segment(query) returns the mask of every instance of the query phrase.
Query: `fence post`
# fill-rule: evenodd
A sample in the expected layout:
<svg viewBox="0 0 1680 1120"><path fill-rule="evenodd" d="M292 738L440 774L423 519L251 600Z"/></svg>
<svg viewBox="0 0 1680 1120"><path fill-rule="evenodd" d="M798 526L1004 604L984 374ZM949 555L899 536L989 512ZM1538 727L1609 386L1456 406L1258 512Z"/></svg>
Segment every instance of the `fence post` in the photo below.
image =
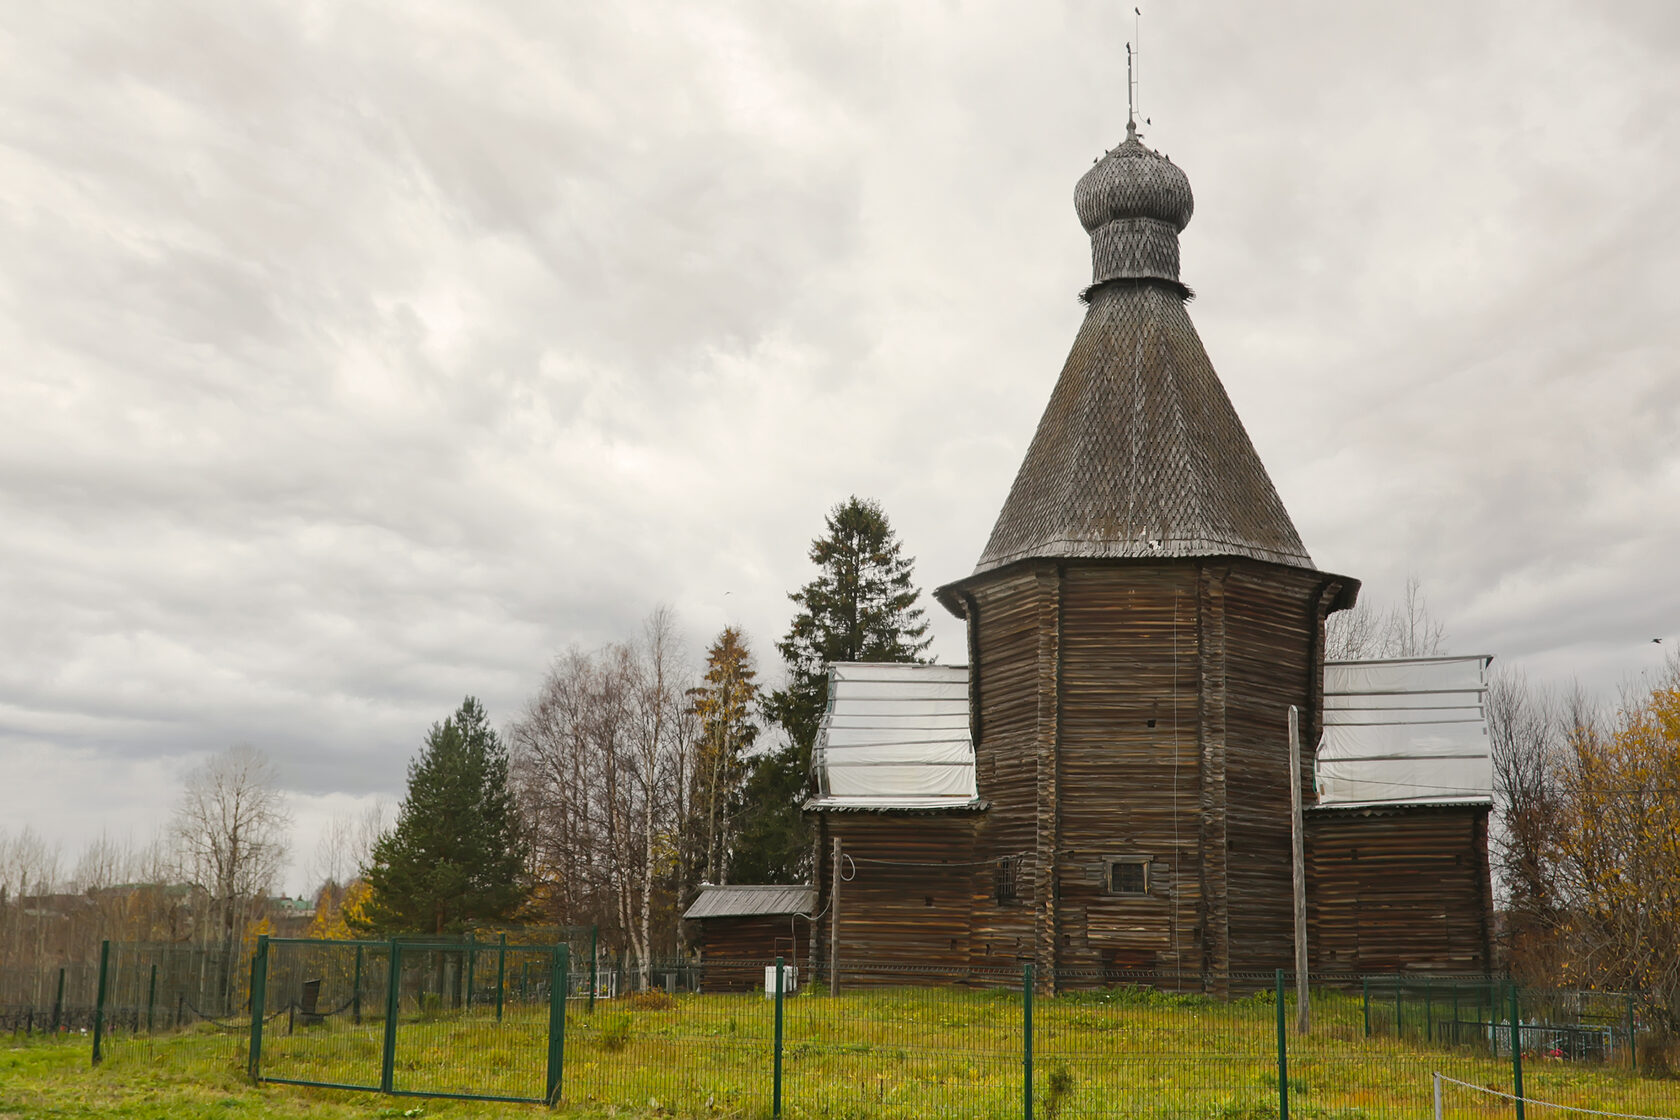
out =
<svg viewBox="0 0 1680 1120"><path fill-rule="evenodd" d="M595 1008L596 990L598 983L598 924L591 926L590 953L590 984L588 1002L588 1006L591 1013Z"/></svg>
<svg viewBox="0 0 1680 1120"><path fill-rule="evenodd" d="M1023 1120L1032 1120L1033 1110L1033 1005L1034 971L1032 964L1023 965L1022 978L1023 1001Z"/></svg>
<svg viewBox="0 0 1680 1120"><path fill-rule="evenodd" d="M1433 1085L1434 1120L1442 1120L1443 1116L1442 1083L1442 1075L1437 1071L1432 1075Z"/></svg>
<svg viewBox="0 0 1680 1120"><path fill-rule="evenodd" d="M56 1035L59 1030L61 1022L66 969L62 966L58 971L56 993L53 1007L52 1026L52 1032Z"/></svg>
<svg viewBox="0 0 1680 1120"><path fill-rule="evenodd" d="M1499 1012L1498 983L1496 979L1490 978L1488 984L1488 990L1489 1026L1488 1037L1490 1048L1490 1057L1497 1058L1497 1020Z"/></svg>
<svg viewBox="0 0 1680 1120"><path fill-rule="evenodd" d="M784 966L782 957L778 956L776 960L774 1026L773 1084L772 1117L777 1119L781 1113L783 1069Z"/></svg>
<svg viewBox="0 0 1680 1120"><path fill-rule="evenodd" d="M359 942L356 947L353 981L352 1004L352 1020L355 1025L361 1025L361 987L364 958L364 947Z"/></svg>
<svg viewBox="0 0 1680 1120"><path fill-rule="evenodd" d="M1511 1024L1510 1029L1511 1039L1515 1103L1517 1120L1524 1120L1524 1095L1522 1079L1522 1072L1520 1030L1520 1006L1517 986L1513 983L1510 988L1509 1004Z"/></svg>
<svg viewBox="0 0 1680 1120"><path fill-rule="evenodd" d="M1369 976L1362 976L1362 1001L1364 1024L1364 1033L1368 1039L1371 1035L1370 983Z"/></svg>
<svg viewBox="0 0 1680 1120"><path fill-rule="evenodd" d="M152 1032L154 1023L154 1013L157 979L157 965L154 961L150 967L150 973L148 991L146 1021L146 1028L148 1033Z"/></svg>
<svg viewBox="0 0 1680 1120"><path fill-rule="evenodd" d="M1397 973L1394 979L1395 1036L1397 1040L1403 1037L1402 1008L1402 994L1403 984L1402 979Z"/></svg>
<svg viewBox="0 0 1680 1120"><path fill-rule="evenodd" d="M1427 976L1424 980L1426 1003L1426 1042L1433 1042L1433 1018L1432 995L1432 978Z"/></svg>
<svg viewBox="0 0 1680 1120"><path fill-rule="evenodd" d="M259 935L251 966L251 1008L252 1014L248 1061L248 1074L254 1082L260 1080L262 1036L266 1003L266 998L269 940L268 935Z"/></svg>
<svg viewBox="0 0 1680 1120"><path fill-rule="evenodd" d="M1280 1120L1288 1120L1287 1031L1286 1026L1284 972L1280 967L1275 974L1275 1000L1277 1043L1277 1071L1279 1094L1279 1112Z"/></svg>
<svg viewBox="0 0 1680 1120"><path fill-rule="evenodd" d="M1637 1054L1635 1040L1635 1026L1634 997L1630 992L1627 997L1626 1006L1627 1033L1630 1074L1637 1074Z"/></svg>
<svg viewBox="0 0 1680 1120"><path fill-rule="evenodd" d="M97 984L92 1049L92 1062L97 1065L102 1059L102 1039L104 1020L104 1012L107 990L108 968L110 943L108 939L101 942L100 960Z"/></svg>
<svg viewBox="0 0 1680 1120"><path fill-rule="evenodd" d="M499 937L497 963L495 1011L497 1023L503 1019L506 939L506 933L502 932Z"/></svg>
<svg viewBox="0 0 1680 1120"><path fill-rule="evenodd" d="M393 938L389 941L387 987L380 1081L380 1091L387 1093L392 1091L396 1036L400 1010L401 966L401 943Z"/></svg>
<svg viewBox="0 0 1680 1120"><path fill-rule="evenodd" d="M473 1002L476 954L476 939L472 931L467 932L465 950L466 957L465 966L465 984L466 992L465 1011L470 1014Z"/></svg>
<svg viewBox="0 0 1680 1120"><path fill-rule="evenodd" d="M565 1012L566 990L569 980L569 945L561 944L554 948L551 959L550 1021L549 1028L547 1078L548 1089L546 1099L551 1107L558 1105L561 1096L564 1055Z"/></svg>

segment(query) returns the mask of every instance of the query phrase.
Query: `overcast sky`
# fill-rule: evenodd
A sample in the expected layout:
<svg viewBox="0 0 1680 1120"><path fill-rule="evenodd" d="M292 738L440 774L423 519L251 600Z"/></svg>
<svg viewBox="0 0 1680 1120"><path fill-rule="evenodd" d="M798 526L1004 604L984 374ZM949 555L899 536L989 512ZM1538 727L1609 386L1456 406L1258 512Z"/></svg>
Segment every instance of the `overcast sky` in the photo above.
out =
<svg viewBox="0 0 1680 1120"><path fill-rule="evenodd" d="M881 500L929 588L972 570L1081 319L1090 250L1070 203L1075 180L1123 134L1131 4L737 3L6 3L0 48L0 827L30 826L74 851L101 827L142 841L167 818L185 770L240 740L272 753L292 790L299 830L291 889L302 888L320 823L382 795L394 803L426 727L475 693L499 724L515 718L557 651L627 637L658 602L675 608L696 655L724 623L741 624L769 662L826 509L853 493ZM1607 694L1662 660L1653 636L1680 641L1680 316L1680 5L1520 3L1323 3L1146 5L1140 70L1145 139L1186 169L1197 198L1182 263L1206 347L1318 566L1358 577L1380 605L1415 573L1455 652L1487 652L1543 681L1578 677ZM929 601L941 661L964 661L961 627Z"/></svg>

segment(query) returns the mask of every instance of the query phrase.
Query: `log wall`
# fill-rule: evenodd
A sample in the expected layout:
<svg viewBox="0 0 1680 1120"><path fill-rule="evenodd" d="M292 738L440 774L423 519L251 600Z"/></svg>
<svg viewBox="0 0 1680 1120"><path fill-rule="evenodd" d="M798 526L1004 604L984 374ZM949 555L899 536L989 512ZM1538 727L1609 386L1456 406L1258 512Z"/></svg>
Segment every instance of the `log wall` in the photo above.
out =
<svg viewBox="0 0 1680 1120"><path fill-rule="evenodd" d="M1040 641L1047 624L1039 599L1043 581L1056 572L1054 564L1016 568L974 589L969 609L975 662L970 666L972 692L978 699L976 774L980 794L990 805L977 823L973 857L976 863L971 900L970 957L976 972L1035 960L1035 899L1045 888L1044 877L1038 874L1037 748L1040 716ZM1016 899L1000 903L996 898L997 865L1007 859L1017 860Z"/></svg>
<svg viewBox="0 0 1680 1120"><path fill-rule="evenodd" d="M923 970L930 982L961 980L969 971L970 910L975 889L975 867L971 861L977 813L947 811L935 813L834 812L827 814L829 835L840 839L844 855L840 899L840 971L842 984L904 983L904 968ZM818 919L819 971L826 976L830 954L831 882L824 882L822 916ZM819 870L826 880L832 877L832 860L825 858Z"/></svg>
<svg viewBox="0 0 1680 1120"><path fill-rule="evenodd" d="M1069 567L1063 572L1061 624L1060 822L1058 871L1058 968L1065 974L1122 969L1200 970L1202 886L1199 875L1198 646L1195 569L1186 565ZM1109 870L1114 859L1147 858L1146 895L1116 895L1110 891Z"/></svg>
<svg viewBox="0 0 1680 1120"><path fill-rule="evenodd" d="M700 985L702 991L713 992L762 990L765 967L773 964L778 956L800 969L800 983L807 982L808 974L803 966L809 920L803 916L783 914L740 917L715 917L695 920L700 928L697 949L702 968Z"/></svg>
<svg viewBox="0 0 1680 1120"><path fill-rule="evenodd" d="M1309 937L1315 970L1330 973L1382 973L1399 971L1485 973L1492 968L1491 923L1492 905L1487 850L1487 806L1410 806L1376 809L1316 810L1308 815Z"/></svg>
<svg viewBox="0 0 1680 1120"><path fill-rule="evenodd" d="M1323 616L1337 586L1322 574L1240 560L1143 563L1040 562L1018 566L967 588L980 794L992 805L977 829L976 858L996 860L1023 852L1031 865L1018 901L1000 904L983 883L975 890L972 947L977 967L1012 955L1049 971L1146 968L1192 974L1217 992L1231 973L1288 966L1292 960L1286 713L1292 703L1302 710L1303 737L1310 747L1320 727ZM1116 858L1148 859L1149 889L1144 897L1117 895L1110 889L1109 868ZM1311 801L1310 748L1299 777Z"/></svg>
<svg viewBox="0 0 1680 1120"><path fill-rule="evenodd" d="M1322 629L1321 574L1236 563L1219 574L1224 590L1227 829L1227 901L1230 929L1229 970L1237 974L1267 972L1279 967L1294 969L1294 939L1287 711L1291 704L1301 711L1302 769L1294 778L1302 785L1304 804L1313 804L1312 750L1321 716L1318 652Z"/></svg>

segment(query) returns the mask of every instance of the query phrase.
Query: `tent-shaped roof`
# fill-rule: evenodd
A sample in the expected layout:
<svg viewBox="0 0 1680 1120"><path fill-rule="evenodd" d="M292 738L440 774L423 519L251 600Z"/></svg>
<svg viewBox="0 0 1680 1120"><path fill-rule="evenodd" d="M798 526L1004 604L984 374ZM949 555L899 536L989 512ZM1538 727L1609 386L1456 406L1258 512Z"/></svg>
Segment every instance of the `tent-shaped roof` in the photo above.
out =
<svg viewBox="0 0 1680 1120"><path fill-rule="evenodd" d="M1027 558L1143 558L1235 555L1309 569L1313 565L1206 353L1181 299L1166 287L1145 283L1099 288L977 567L976 575Z"/></svg>
<svg viewBox="0 0 1680 1120"><path fill-rule="evenodd" d="M814 809L901 809L916 810L978 807L970 730L968 669L960 666L877 663L841 663L830 666L827 709L812 757L821 793L806 807Z"/></svg>
<svg viewBox="0 0 1680 1120"><path fill-rule="evenodd" d="M1484 703L1489 655L1326 663L1324 674L1324 733L1317 752L1318 808L1339 808L1404 804L1491 803L1492 766Z"/></svg>

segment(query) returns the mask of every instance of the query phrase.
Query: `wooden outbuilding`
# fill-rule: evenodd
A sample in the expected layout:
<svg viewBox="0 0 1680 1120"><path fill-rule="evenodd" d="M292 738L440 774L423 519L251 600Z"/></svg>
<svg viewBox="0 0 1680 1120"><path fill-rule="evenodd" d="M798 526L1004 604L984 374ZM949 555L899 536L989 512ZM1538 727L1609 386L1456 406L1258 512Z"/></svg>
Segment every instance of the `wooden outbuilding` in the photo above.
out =
<svg viewBox="0 0 1680 1120"><path fill-rule="evenodd" d="M700 988L705 991L749 991L762 987L765 965L773 965L778 956L798 973L807 946L815 891L807 885L704 885L682 917L697 924L701 931L696 944L700 968Z"/></svg>

